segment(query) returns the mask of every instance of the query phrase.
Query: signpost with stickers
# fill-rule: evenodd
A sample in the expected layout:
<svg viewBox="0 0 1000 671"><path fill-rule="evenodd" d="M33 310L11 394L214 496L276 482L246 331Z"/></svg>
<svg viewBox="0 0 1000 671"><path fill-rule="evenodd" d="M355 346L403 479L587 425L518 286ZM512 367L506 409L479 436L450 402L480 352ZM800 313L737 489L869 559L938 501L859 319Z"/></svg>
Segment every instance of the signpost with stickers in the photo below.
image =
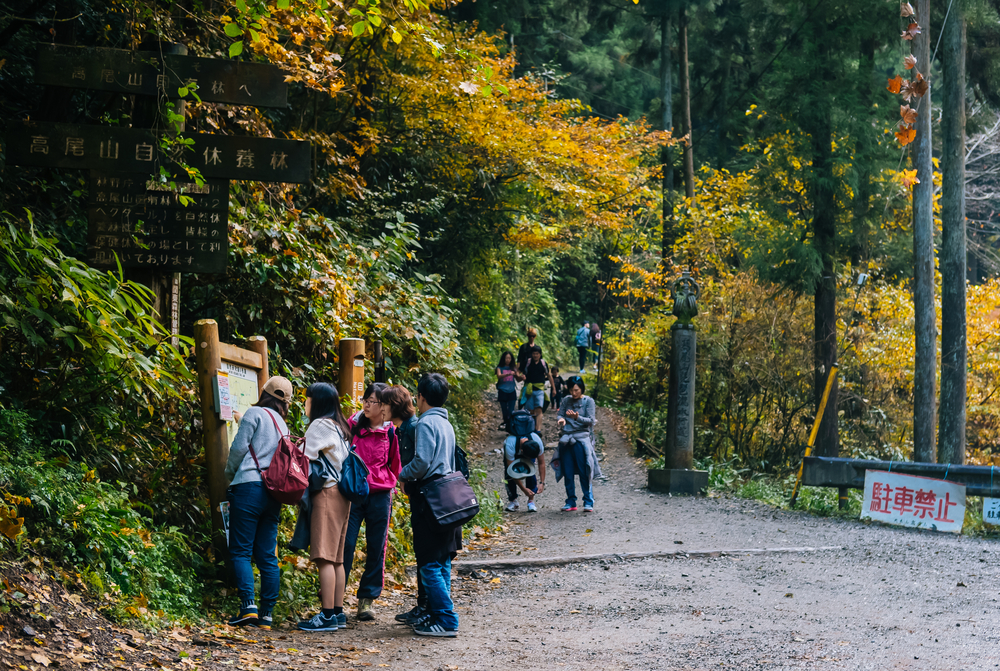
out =
<svg viewBox="0 0 1000 671"><path fill-rule="evenodd" d="M202 412L206 465L213 530L213 541L218 557L226 556L224 512L220 505L224 502L228 481L224 474L230 446L238 429L237 416L242 414L259 399L259 390L263 388L269 377L267 340L259 335L248 339L246 349L219 342L218 322L208 319L196 321L194 328L197 372Z"/></svg>

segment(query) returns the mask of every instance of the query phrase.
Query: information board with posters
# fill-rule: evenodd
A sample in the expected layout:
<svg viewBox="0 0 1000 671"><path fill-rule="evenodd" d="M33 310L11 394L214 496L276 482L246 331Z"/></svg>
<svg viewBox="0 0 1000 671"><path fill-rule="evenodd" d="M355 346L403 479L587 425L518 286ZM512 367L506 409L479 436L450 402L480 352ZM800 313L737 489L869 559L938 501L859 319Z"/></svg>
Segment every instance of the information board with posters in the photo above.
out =
<svg viewBox="0 0 1000 671"><path fill-rule="evenodd" d="M232 411L241 415L247 411L259 399L259 395L256 371L230 362L222 361L222 370L228 374L229 394ZM228 443L231 447L238 429L238 423L232 419L227 420Z"/></svg>
<svg viewBox="0 0 1000 671"><path fill-rule="evenodd" d="M959 533L963 527L966 504L966 486L948 481L876 470L867 470L865 477L865 493L862 508L861 518L874 520L890 524L931 529L937 531Z"/></svg>

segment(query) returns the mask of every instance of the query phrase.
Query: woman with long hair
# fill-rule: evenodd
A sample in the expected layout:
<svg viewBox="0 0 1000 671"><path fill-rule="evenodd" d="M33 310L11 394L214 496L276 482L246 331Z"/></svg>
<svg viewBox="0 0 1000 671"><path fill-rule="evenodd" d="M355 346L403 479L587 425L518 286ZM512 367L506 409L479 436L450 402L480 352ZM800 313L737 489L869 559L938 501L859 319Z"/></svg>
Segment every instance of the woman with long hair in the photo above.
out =
<svg viewBox="0 0 1000 671"><path fill-rule="evenodd" d="M501 355L495 371L497 378L497 396L501 411L503 421L498 430L506 430L509 417L514 409L517 398L516 387L516 382L520 375L512 352L504 351Z"/></svg>
<svg viewBox="0 0 1000 671"><path fill-rule="evenodd" d="M371 383L363 394L363 409L349 421L351 428L351 439L357 455L363 460L369 471L369 494L364 500L352 504L348 526L344 556L345 573L349 576L352 569L353 559L361 524L365 523L367 549L364 569L357 591L358 604L356 617L360 621L370 621L376 619L371 605L381 594L384 581L384 566L388 529L391 517L392 495L401 469L399 443L392 425L385 420L379 394L389 387L383 383Z"/></svg>
<svg viewBox="0 0 1000 671"><path fill-rule="evenodd" d="M317 565L320 582L321 611L311 618L298 623L298 629L306 631L333 631L346 626L346 614L342 611L346 582L346 574L344 568L344 554L351 503L341 493L337 485L340 479L343 463L350 453L348 438L352 431L341 411L338 391L331 383L317 382L307 387L305 409L309 422L305 437L304 450L310 461L323 463L327 469L328 476L321 490L311 493L310 538L310 559Z"/></svg>
<svg viewBox="0 0 1000 671"><path fill-rule="evenodd" d="M230 449L225 471L230 484L227 490L227 500L229 504L229 554L241 603L239 614L228 621L231 626L257 626L268 630L272 624L272 612L279 595L280 573L275 551L281 504L270 495L261 480L261 471L268 467L276 451L280 438L288 433L285 421L293 391L290 380L276 375L267 381L256 404L248 409L239 420L239 428ZM259 612L255 599L255 588L251 558L260 572L261 596Z"/></svg>

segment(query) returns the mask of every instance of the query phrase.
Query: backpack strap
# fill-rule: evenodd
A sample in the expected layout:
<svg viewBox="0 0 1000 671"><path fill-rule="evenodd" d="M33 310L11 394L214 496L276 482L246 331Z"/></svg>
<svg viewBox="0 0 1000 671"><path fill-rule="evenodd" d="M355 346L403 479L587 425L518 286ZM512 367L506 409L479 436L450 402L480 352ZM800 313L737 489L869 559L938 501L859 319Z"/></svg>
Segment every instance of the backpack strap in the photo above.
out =
<svg viewBox="0 0 1000 671"><path fill-rule="evenodd" d="M259 475L263 475L251 440L248 443L249 450L254 462ZM283 435L280 430L275 419L272 411L266 408L262 408L268 415L271 419L275 429L279 436L279 440ZM304 443L303 445L303 451L304 449ZM287 436L288 434L283 434Z"/></svg>

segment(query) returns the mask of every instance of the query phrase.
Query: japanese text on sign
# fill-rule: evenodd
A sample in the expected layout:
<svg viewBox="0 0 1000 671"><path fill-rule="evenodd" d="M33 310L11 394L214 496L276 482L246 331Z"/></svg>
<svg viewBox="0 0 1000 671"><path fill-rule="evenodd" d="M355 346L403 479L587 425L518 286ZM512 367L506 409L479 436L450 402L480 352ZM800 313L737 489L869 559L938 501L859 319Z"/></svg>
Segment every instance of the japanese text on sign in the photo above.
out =
<svg viewBox="0 0 1000 671"><path fill-rule="evenodd" d="M1000 498L983 497L983 521L985 524L1000 525Z"/></svg>
<svg viewBox="0 0 1000 671"><path fill-rule="evenodd" d="M895 525L918 527L947 532L960 532L964 522L966 498L966 489L964 485L947 481L876 470L867 470L865 477L865 492L861 517Z"/></svg>

